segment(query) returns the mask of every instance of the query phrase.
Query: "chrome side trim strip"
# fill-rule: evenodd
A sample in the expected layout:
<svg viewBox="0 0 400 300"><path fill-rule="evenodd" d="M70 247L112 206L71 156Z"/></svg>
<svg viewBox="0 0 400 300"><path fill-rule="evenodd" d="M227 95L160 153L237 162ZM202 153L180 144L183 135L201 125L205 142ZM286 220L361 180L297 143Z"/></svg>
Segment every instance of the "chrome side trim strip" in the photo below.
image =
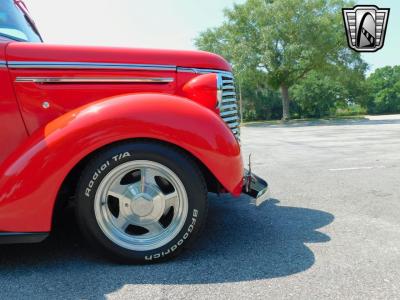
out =
<svg viewBox="0 0 400 300"><path fill-rule="evenodd" d="M182 67L178 67L177 70L178 72L182 72L199 74L203 74L214 73L223 74L224 76L228 76L232 78L233 78L233 76L231 72L222 70L212 69L191 68Z"/></svg>
<svg viewBox="0 0 400 300"><path fill-rule="evenodd" d="M31 82L36 83L51 84L74 83L170 83L174 81L174 78L148 78L144 77L136 78L112 77L108 78L104 77L17 77L15 82L24 83Z"/></svg>
<svg viewBox="0 0 400 300"><path fill-rule="evenodd" d="M0 60L0 65L7 65L11 68L45 69L107 69L130 70L142 70L165 71L173 71L194 73L198 74L217 73L222 74L226 76L232 77L232 73L227 71L212 69L191 68L181 67L177 67L174 65L164 65L130 64L109 63L105 63L77 62L54 62L22 61L11 61L7 63Z"/></svg>
<svg viewBox="0 0 400 300"><path fill-rule="evenodd" d="M177 66L169 65L157 65L135 64L104 63L77 62L43 62L21 61L10 61L7 65L11 68L17 68L40 69L107 69L130 70L141 70L164 71L175 71Z"/></svg>
<svg viewBox="0 0 400 300"><path fill-rule="evenodd" d="M4 67L8 66L7 65L6 61L4 61L0 60L0 68Z"/></svg>

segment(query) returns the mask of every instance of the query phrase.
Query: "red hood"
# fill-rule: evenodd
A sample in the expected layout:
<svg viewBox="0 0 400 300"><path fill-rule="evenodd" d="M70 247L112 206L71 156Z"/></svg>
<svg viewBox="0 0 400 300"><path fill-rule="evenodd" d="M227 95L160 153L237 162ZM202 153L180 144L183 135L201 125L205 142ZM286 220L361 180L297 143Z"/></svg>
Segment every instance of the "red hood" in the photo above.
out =
<svg viewBox="0 0 400 300"><path fill-rule="evenodd" d="M34 62L38 61L53 62L88 62L145 64L160 65L171 65L179 67L197 68L214 69L230 71L232 67L221 57L211 53L200 51L167 50L149 49L122 48L110 47L77 46L55 45L14 42L8 45L7 50L7 61L25 61Z"/></svg>

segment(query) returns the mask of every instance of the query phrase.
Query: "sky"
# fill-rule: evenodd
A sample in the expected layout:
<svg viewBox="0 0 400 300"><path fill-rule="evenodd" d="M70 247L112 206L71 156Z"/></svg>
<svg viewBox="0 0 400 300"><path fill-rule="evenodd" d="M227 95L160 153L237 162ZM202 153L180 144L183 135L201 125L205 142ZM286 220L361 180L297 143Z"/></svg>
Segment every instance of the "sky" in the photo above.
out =
<svg viewBox="0 0 400 300"><path fill-rule="evenodd" d="M202 30L220 25L224 21L223 8L232 7L234 3L242 3L246 0L24 0L27 5L41 32L45 41L49 43L66 44L121 46L148 48L187 49L195 49L194 40ZM371 1L358 1L359 4L374 4L382 8L391 8L385 44L383 49L374 53L363 54L363 58L371 65L371 70L388 65L400 65L400 0L383 0Z"/></svg>

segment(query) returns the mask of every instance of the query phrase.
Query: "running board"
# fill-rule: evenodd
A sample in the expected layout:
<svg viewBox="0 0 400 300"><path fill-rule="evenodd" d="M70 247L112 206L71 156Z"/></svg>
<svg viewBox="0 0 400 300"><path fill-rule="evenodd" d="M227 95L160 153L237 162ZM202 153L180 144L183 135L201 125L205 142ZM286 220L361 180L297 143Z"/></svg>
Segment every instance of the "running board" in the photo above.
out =
<svg viewBox="0 0 400 300"><path fill-rule="evenodd" d="M41 242L46 239L49 235L50 234L46 232L34 233L12 232L0 232L0 245L9 244L18 244L33 243L37 243Z"/></svg>

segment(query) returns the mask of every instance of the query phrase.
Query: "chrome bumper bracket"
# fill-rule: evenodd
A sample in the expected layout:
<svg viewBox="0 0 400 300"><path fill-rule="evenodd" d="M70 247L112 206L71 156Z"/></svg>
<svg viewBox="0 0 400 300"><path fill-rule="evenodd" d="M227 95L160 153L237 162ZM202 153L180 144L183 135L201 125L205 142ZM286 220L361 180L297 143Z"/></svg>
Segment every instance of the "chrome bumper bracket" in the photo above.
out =
<svg viewBox="0 0 400 300"><path fill-rule="evenodd" d="M269 187L267 182L261 178L251 172L251 168L250 166L249 170L245 169L245 172L243 188L242 192L248 195L253 198L251 202L253 204L257 206L259 206L267 200L268 200L270 196L269 193Z"/></svg>

